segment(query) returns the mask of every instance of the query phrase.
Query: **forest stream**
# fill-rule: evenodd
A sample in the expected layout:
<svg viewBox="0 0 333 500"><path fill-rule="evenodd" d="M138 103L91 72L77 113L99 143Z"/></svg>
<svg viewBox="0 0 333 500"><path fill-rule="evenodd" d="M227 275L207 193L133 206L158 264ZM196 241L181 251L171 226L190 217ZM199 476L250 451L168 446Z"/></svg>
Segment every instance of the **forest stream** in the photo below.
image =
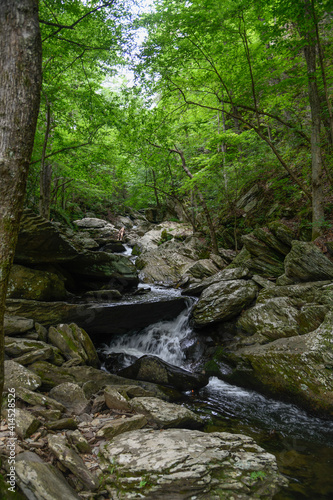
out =
<svg viewBox="0 0 333 500"><path fill-rule="evenodd" d="M280 492L273 498L277 500L297 500L306 499L327 500L333 497L333 422L314 417L294 405L264 396L254 391L235 386L215 377L211 377L208 385L196 393L185 393L182 404L193 411L200 414L206 421L205 432L222 431L244 434L253 437L259 445L276 456L280 472L287 476L290 482L288 489ZM121 358L122 368L130 365L134 359L146 354L155 355L172 364L193 371L193 362L185 356L186 349L196 341L196 335L191 328L189 317L195 299L188 299L186 308L173 320L156 323L136 333L114 337L110 343L99 348L105 355L114 354ZM166 295L180 295L177 290L153 286L146 296L147 301L155 300ZM229 369L225 366L226 375Z"/></svg>

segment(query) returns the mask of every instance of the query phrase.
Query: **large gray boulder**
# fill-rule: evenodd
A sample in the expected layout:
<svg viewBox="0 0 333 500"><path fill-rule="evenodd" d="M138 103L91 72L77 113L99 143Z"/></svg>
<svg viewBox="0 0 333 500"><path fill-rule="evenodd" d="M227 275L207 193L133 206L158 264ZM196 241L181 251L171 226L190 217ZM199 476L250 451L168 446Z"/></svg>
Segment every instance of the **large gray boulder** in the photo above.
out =
<svg viewBox="0 0 333 500"><path fill-rule="evenodd" d="M310 333L286 339L279 339L266 345L245 347L229 355L230 359L237 364L233 374L239 380L243 377L257 386L279 397L284 396L306 408L319 413L323 413L331 417L333 416L333 355L332 351L333 335L333 312L328 312L324 321L317 329Z"/></svg>
<svg viewBox="0 0 333 500"><path fill-rule="evenodd" d="M20 316L10 316L7 314L5 314L4 321L4 334L7 336L14 336L18 335L23 334L33 329L34 325L33 319L27 318Z"/></svg>
<svg viewBox="0 0 333 500"><path fill-rule="evenodd" d="M54 399L66 408L69 413L74 413L76 416L86 411L88 406L89 402L85 396L83 389L79 385L72 383L67 382L58 385L51 390L49 394L52 399Z"/></svg>
<svg viewBox="0 0 333 500"><path fill-rule="evenodd" d="M314 243L299 241L292 241L292 248L285 260L285 273L287 277L292 279L297 282L315 281L322 280L333 280L333 264L321 251Z"/></svg>
<svg viewBox="0 0 333 500"><path fill-rule="evenodd" d="M256 297L258 289L257 285L251 280L240 280L223 281L214 284L205 289L196 305L193 308L192 314L196 327L202 327L217 322L226 321L235 317L246 307L250 305Z"/></svg>
<svg viewBox="0 0 333 500"><path fill-rule="evenodd" d="M177 390L184 391L192 390L202 388L208 384L208 377L200 373L192 373L168 363L156 356L146 355L138 359L130 366L121 370L118 374L124 377L137 380L141 380L169 386L176 388Z"/></svg>
<svg viewBox="0 0 333 500"><path fill-rule="evenodd" d="M118 471L110 490L112 498L119 499L121 490L127 499L144 497L152 500L209 499L222 498L229 500L237 498L246 499L260 498L271 499L280 488L287 485L287 480L279 474L275 457L261 449L251 438L241 435L215 432L207 434L199 431L182 429L168 429L160 431L152 431L148 429L142 429L117 436L99 449L106 461L105 469L115 463Z"/></svg>

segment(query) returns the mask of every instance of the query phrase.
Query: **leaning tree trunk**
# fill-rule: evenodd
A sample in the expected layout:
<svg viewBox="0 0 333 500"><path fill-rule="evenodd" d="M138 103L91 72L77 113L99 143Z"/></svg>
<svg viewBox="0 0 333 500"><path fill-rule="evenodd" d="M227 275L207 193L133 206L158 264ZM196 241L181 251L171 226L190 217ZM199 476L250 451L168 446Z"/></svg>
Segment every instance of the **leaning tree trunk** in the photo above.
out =
<svg viewBox="0 0 333 500"><path fill-rule="evenodd" d="M4 354L3 325L6 293L9 275L13 260L23 205L29 163L32 151L38 112L41 86L41 41L38 17L38 0L1 0L0 11L0 204L0 357L0 396L3 388L3 362Z"/></svg>

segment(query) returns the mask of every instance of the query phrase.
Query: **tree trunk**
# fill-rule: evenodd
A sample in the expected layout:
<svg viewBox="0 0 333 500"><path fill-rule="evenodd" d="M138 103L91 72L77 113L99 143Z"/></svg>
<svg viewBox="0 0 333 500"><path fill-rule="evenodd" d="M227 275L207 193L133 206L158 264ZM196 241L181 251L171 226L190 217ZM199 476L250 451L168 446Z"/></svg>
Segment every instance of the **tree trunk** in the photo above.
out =
<svg viewBox="0 0 333 500"><path fill-rule="evenodd" d="M3 324L6 294L9 275L13 260L23 205L29 163L32 151L39 106L41 83L41 42L38 17L38 0L1 0L0 17L0 197L1 201L0 216L0 393L3 388L3 361L4 353Z"/></svg>
<svg viewBox="0 0 333 500"><path fill-rule="evenodd" d="M307 68L308 82L308 92L311 111L311 146L312 168L312 240L321 235L321 229L324 218L323 174L322 159L320 141L321 117L321 108L319 91L316 76L316 34L314 24L312 24L313 27L307 29L303 35L306 42L304 49L304 54ZM305 10L308 20L312 19L311 10L312 6L309 0L305 0Z"/></svg>
<svg viewBox="0 0 333 500"><path fill-rule="evenodd" d="M42 157L41 161L40 182L39 214L43 217L49 220L50 216L51 194L52 172L52 166L50 162L46 161L46 154L49 137L50 133L51 121L51 115L50 104L46 101L47 104L46 109L46 128L43 146Z"/></svg>

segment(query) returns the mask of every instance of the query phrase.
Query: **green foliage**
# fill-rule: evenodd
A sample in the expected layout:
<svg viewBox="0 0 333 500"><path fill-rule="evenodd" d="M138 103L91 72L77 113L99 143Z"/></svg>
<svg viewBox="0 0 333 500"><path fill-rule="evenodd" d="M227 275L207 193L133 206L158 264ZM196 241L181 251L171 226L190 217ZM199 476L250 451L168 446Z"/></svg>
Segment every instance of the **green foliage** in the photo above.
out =
<svg viewBox="0 0 333 500"><path fill-rule="evenodd" d="M250 478L255 481L257 481L259 478L262 482L265 479L266 475L266 473L262 471L254 471L250 474Z"/></svg>

